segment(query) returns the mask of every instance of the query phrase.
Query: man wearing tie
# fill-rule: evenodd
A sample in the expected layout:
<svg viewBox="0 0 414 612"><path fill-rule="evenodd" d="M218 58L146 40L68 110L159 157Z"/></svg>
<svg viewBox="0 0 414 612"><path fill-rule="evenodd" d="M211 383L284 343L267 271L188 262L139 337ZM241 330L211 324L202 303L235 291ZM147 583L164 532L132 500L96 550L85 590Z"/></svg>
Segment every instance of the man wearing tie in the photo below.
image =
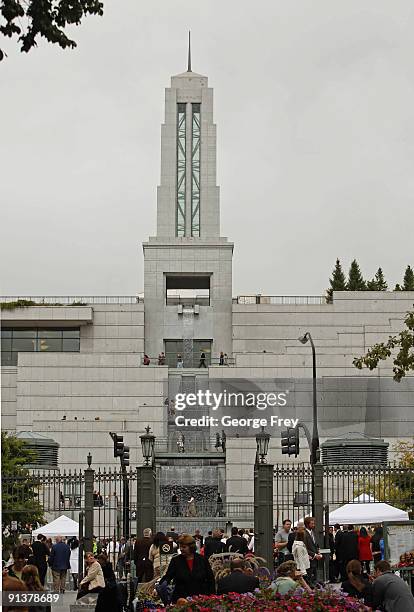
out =
<svg viewBox="0 0 414 612"><path fill-rule="evenodd" d="M322 559L322 555L319 552L319 548L317 544L315 532L315 521L314 517L305 517L304 521L305 527L305 543L309 557L310 561L310 567L307 573L307 578L310 586L314 586L317 580L317 564L318 560Z"/></svg>

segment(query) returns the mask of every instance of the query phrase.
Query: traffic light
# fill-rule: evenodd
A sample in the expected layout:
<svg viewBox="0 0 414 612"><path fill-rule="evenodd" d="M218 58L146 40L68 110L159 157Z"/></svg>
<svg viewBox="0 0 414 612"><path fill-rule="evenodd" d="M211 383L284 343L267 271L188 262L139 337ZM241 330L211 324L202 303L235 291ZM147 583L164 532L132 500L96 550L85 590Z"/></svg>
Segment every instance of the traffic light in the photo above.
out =
<svg viewBox="0 0 414 612"><path fill-rule="evenodd" d="M297 457L299 453L299 432L298 428L289 428L281 433L281 438L282 454L288 454L289 456L293 455Z"/></svg>
<svg viewBox="0 0 414 612"><path fill-rule="evenodd" d="M123 436L117 434L113 434L112 437L113 437L114 449L114 457L122 457L124 452L124 449Z"/></svg>
<svg viewBox="0 0 414 612"><path fill-rule="evenodd" d="M130 449L129 446L124 446L122 455L121 456L121 465L128 467L129 465L129 453Z"/></svg>

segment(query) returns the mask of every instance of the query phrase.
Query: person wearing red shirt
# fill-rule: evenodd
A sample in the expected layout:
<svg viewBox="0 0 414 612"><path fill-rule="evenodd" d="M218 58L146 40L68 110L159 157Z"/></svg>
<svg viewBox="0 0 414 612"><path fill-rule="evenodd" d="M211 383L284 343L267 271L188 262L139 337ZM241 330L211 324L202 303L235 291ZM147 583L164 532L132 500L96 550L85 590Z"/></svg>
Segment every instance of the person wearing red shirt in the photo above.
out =
<svg viewBox="0 0 414 612"><path fill-rule="evenodd" d="M358 540L358 549L359 559L363 567L368 574L370 573L370 563L373 559L371 548L371 537L369 536L365 527L361 527L359 531Z"/></svg>

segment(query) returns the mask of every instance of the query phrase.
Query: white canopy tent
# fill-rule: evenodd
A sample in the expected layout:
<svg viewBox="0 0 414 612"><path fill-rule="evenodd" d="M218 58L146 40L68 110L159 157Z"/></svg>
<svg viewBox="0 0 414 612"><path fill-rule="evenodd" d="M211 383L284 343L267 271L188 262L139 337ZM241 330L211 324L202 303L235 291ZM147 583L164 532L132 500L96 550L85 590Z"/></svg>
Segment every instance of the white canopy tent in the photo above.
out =
<svg viewBox="0 0 414 612"><path fill-rule="evenodd" d="M79 524L75 521L64 515L62 515L53 521L33 531L32 534L33 537L37 537L37 535L42 534L49 537L60 535L65 536L79 536Z"/></svg>
<svg viewBox="0 0 414 612"><path fill-rule="evenodd" d="M349 503L329 513L329 524L333 525L337 523L341 525L351 524L362 525L381 523L385 521L402 521L409 520L408 513L383 502L379 502L373 497L366 494L362 494L353 500L353 503Z"/></svg>

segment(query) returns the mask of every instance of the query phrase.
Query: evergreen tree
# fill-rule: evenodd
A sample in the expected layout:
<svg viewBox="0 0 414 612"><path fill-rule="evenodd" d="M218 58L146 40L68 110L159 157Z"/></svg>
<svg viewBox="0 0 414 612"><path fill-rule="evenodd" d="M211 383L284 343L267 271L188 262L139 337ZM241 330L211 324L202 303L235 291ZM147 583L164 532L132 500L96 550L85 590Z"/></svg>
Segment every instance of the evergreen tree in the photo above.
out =
<svg viewBox="0 0 414 612"><path fill-rule="evenodd" d="M339 259L337 257L335 266L333 271L332 276L329 280L330 286L327 290L327 295L326 299L328 303L332 302L333 291L345 291L347 287L346 286L346 278L344 273Z"/></svg>
<svg viewBox="0 0 414 612"><path fill-rule="evenodd" d="M402 290L407 291L414 291L414 272L410 265L408 265L405 271L403 282L403 286Z"/></svg>
<svg viewBox="0 0 414 612"><path fill-rule="evenodd" d="M347 289L349 291L363 291L367 289L366 284L363 278L361 273L360 268L356 260L354 259L351 264L348 276Z"/></svg>
<svg viewBox="0 0 414 612"><path fill-rule="evenodd" d="M387 283L385 280L382 269L378 268L374 278L370 281L367 282L367 289L371 291L386 291L388 287Z"/></svg>
<svg viewBox="0 0 414 612"><path fill-rule="evenodd" d="M405 271L403 280L403 284L401 286L398 282L393 290L395 291L414 291L414 272L410 265L408 265Z"/></svg>

